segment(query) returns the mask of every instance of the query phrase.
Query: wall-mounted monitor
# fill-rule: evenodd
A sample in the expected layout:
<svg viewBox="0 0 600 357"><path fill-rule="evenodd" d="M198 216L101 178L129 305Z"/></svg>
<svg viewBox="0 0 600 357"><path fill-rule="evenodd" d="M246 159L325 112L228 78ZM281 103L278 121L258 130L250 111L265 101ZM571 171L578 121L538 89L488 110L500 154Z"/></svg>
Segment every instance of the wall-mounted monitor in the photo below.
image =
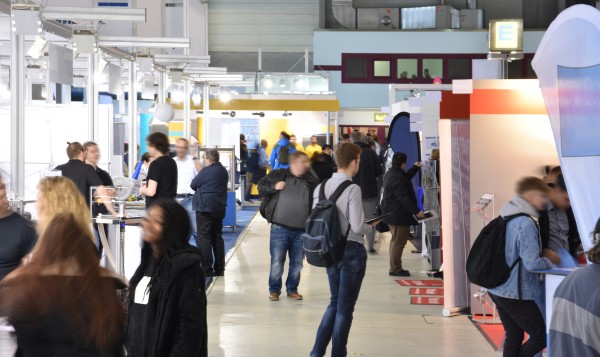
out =
<svg viewBox="0 0 600 357"><path fill-rule="evenodd" d="M511 52L515 51L519 52L523 51L523 19L499 19L497 20L491 20L489 24L489 48L491 52Z"/></svg>

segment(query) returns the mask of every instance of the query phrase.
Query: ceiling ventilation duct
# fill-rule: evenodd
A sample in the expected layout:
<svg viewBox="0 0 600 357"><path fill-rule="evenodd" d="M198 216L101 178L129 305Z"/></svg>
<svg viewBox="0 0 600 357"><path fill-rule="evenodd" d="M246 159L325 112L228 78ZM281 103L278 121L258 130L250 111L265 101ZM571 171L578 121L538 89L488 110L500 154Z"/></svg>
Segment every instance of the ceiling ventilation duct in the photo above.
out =
<svg viewBox="0 0 600 357"><path fill-rule="evenodd" d="M440 5L444 5L444 0L352 0L351 2L353 7L357 9L364 8L395 8L416 7L433 6Z"/></svg>
<svg viewBox="0 0 600 357"><path fill-rule="evenodd" d="M356 9L352 5L352 0L332 0L332 7L334 16L339 25L343 28L350 29L355 29L357 28L356 24L357 20L357 13Z"/></svg>

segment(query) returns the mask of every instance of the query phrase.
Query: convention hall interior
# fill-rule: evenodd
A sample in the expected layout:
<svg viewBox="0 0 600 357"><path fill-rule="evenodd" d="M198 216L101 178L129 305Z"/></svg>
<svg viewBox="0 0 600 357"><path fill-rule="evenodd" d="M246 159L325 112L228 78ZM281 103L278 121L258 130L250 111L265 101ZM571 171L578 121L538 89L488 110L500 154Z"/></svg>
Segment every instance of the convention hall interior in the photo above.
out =
<svg viewBox="0 0 600 357"><path fill-rule="evenodd" d="M409 356L464 357L475 356L600 356L600 186L591 184L600 178L600 0L0 0L0 357L94 357Z"/></svg>

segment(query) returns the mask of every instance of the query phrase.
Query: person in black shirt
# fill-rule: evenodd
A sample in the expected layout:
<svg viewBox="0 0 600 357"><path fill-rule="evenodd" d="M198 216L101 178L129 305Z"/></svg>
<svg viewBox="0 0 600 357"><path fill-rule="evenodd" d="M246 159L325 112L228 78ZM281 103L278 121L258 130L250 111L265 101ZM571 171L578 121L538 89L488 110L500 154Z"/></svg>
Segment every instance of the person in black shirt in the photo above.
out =
<svg viewBox="0 0 600 357"><path fill-rule="evenodd" d="M86 151L82 145L78 142L68 143L67 152L69 159L67 163L56 167L55 170L61 171L63 176L72 180L85 198L86 204L90 204L90 187L97 186L96 193L97 197L109 197L109 192L103 185L103 184L93 167L84 163L86 158ZM113 206L110 200L102 200L108 212L115 216L118 215Z"/></svg>
<svg viewBox="0 0 600 357"><path fill-rule="evenodd" d="M109 173L99 167L98 165L100 158L100 150L98 146L95 142L89 141L82 144L86 153L86 158L85 160L88 165L92 166L94 170L97 174L101 181L103 186L108 186L112 188L107 188L107 193L112 197L116 197L116 192L114 188L111 187L114 185ZM109 212L103 204L97 203L92 204L92 217L96 217L100 214L108 214ZM96 232L96 243L101 256L103 247L98 231L99 225L94 225L94 229ZM104 229L108 238L108 225L104 225Z"/></svg>
<svg viewBox="0 0 600 357"><path fill-rule="evenodd" d="M21 260L31 251L37 240L37 236L35 230L29 222L18 214L10 210L9 203L7 197L5 185L0 180L0 232L2 232L2 237L0 247L0 281L15 269L21 264Z"/></svg>
<svg viewBox="0 0 600 357"><path fill-rule="evenodd" d="M151 206L154 201L160 198L175 198L177 193L177 188L178 176L177 165L175 161L167 155L169 150L169 142L167 136L162 133L154 132L147 137L148 153L153 159L148 172L146 183L143 182L138 194L145 196L147 209Z"/></svg>
<svg viewBox="0 0 600 357"><path fill-rule="evenodd" d="M207 327L205 277L202 268L202 255L200 251L187 243L192 229L186 210L173 199L162 198L156 200L148 210L148 214L142 223L144 243L142 249L141 263L130 281L129 292L127 331L127 350L129 356L163 357L168 356L204 357L208 355L207 348Z"/></svg>

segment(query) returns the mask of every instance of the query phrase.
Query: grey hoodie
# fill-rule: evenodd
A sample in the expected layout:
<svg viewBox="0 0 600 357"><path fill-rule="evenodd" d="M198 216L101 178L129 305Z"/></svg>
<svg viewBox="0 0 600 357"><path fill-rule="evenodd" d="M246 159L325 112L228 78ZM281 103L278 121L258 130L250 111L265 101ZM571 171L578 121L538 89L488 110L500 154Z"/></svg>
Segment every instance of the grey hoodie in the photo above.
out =
<svg viewBox="0 0 600 357"><path fill-rule="evenodd" d="M511 200L502 207L500 214L503 217L505 217L523 213L531 216L538 219L540 215L539 211L535 209L532 205L519 195L515 195Z"/></svg>

